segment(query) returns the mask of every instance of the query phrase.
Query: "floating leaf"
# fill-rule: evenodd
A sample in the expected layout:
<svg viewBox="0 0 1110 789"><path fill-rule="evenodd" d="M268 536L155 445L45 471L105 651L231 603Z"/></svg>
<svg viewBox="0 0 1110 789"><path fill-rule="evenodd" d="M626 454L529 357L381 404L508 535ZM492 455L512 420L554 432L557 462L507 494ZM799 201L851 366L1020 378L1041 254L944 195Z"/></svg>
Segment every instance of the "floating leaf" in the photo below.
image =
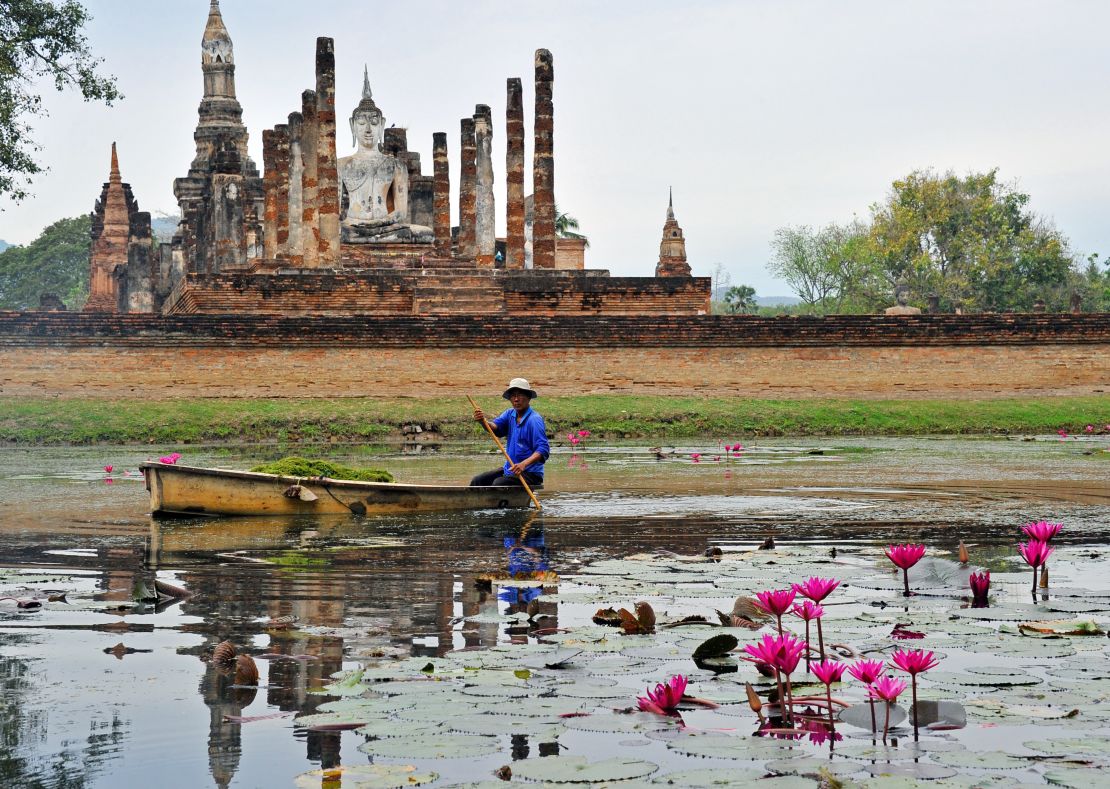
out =
<svg viewBox="0 0 1110 789"><path fill-rule="evenodd" d="M931 758L943 764L953 767L981 769L1019 769L1029 767L1030 761L1026 758L999 752L983 751L956 750L932 754Z"/></svg>
<svg viewBox="0 0 1110 789"><path fill-rule="evenodd" d="M329 789L341 787L345 789L398 789L402 787L417 786L434 782L440 777L435 772L417 772L417 767L410 765L346 765L330 768L309 771L294 778L294 786L298 789Z"/></svg>
<svg viewBox="0 0 1110 789"><path fill-rule="evenodd" d="M705 660L705 659L725 656L732 650L738 646L738 639L734 636L726 634L716 635L701 643L694 651L692 656L695 661Z"/></svg>
<svg viewBox="0 0 1110 789"><path fill-rule="evenodd" d="M562 756L557 758L529 759L517 763L514 767L514 777L549 783L594 783L610 781L621 781L645 777L657 771L658 766L650 762L634 759L619 757L591 763L585 756Z"/></svg>
<svg viewBox="0 0 1110 789"><path fill-rule="evenodd" d="M485 736L460 734L446 734L438 733L425 736L376 740L369 741L359 746L359 750L372 756L409 759L474 758L496 753L500 748L497 738Z"/></svg>
<svg viewBox="0 0 1110 789"><path fill-rule="evenodd" d="M799 775L815 777L819 777L820 771L825 770L834 775L848 775L858 772L863 769L863 765L848 761L839 761L831 762L827 759L808 757L788 758L769 761L766 765L768 771L781 775Z"/></svg>
<svg viewBox="0 0 1110 789"><path fill-rule="evenodd" d="M865 769L875 777L905 777L913 780L915 785L919 785L917 781L926 780L935 780L947 778L957 775L957 771L947 766L925 763L899 763L897 764L874 764L866 765ZM886 787L885 781L881 786Z"/></svg>
<svg viewBox="0 0 1110 789"><path fill-rule="evenodd" d="M836 716L838 720L852 726L867 730L872 732L872 706L873 706L876 727L875 731L882 732L887 713L884 709L884 702L876 702L872 705L865 702L842 709ZM894 703L887 703L889 710L889 726L892 728L901 724L907 717L906 710Z"/></svg>

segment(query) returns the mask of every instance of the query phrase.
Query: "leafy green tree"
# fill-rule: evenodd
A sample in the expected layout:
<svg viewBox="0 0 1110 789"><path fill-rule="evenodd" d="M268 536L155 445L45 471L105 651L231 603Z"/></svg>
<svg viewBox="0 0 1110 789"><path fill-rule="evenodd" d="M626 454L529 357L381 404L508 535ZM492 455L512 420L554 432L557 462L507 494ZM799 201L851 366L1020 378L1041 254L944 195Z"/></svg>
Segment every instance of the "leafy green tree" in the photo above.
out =
<svg viewBox="0 0 1110 789"><path fill-rule="evenodd" d="M724 296L725 309L732 314L746 314L753 313L756 309L756 289L746 285L731 286Z"/></svg>
<svg viewBox="0 0 1110 789"><path fill-rule="evenodd" d="M1059 309L1074 261L1065 238L1049 222L1028 210L1029 196L997 180L997 170L960 177L951 172L942 175L926 170L916 171L894 183L886 202L873 206L870 233L870 249L889 286L904 281L919 300L929 293L938 294L943 308L961 307L967 310L1028 310L1039 296Z"/></svg>
<svg viewBox="0 0 1110 789"><path fill-rule="evenodd" d="M0 254L0 309L13 310L37 308L42 293L54 293L61 297L70 309L77 309L84 305L89 290L90 216L85 216L59 220L45 229L39 237L27 246L12 246Z"/></svg>
<svg viewBox="0 0 1110 789"><path fill-rule="evenodd" d="M831 224L817 231L807 226L779 228L772 242L772 257L768 267L771 272L785 280L810 311L830 312L855 311L866 308L875 289L874 259L869 247L868 230L862 223L855 221L846 225Z"/></svg>
<svg viewBox="0 0 1110 789"><path fill-rule="evenodd" d="M41 148L32 139L29 118L48 114L35 85L42 77L52 79L56 89L75 88L86 101L97 100L110 104L121 97L113 78L100 76L96 70L101 61L91 55L82 29L90 17L86 9L76 0L0 0L0 195L18 201L26 197L31 178L44 170L32 154Z"/></svg>

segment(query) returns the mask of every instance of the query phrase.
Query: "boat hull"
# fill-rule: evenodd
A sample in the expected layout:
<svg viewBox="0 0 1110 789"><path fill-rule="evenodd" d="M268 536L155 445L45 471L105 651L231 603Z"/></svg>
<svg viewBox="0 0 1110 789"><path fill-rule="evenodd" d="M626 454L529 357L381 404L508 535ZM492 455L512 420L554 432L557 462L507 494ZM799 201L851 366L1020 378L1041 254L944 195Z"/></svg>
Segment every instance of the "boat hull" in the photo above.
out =
<svg viewBox="0 0 1110 789"><path fill-rule="evenodd" d="M152 513L158 515L196 516L200 515L223 516L344 514L368 515L463 510L528 507L528 494L521 488L420 485L333 480L324 478L298 478L269 474L144 462L141 467L151 499ZM285 495L289 488L297 484L312 495L301 497Z"/></svg>

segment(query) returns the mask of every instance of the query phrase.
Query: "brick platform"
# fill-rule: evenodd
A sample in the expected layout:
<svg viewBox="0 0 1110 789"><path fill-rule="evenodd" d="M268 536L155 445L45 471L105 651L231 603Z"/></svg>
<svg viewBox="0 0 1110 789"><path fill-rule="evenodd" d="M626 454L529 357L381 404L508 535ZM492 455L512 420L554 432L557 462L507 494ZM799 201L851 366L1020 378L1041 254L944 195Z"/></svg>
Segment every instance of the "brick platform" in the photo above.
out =
<svg viewBox="0 0 1110 789"><path fill-rule="evenodd" d="M0 396L50 397L251 397L442 396L484 391L513 375L525 375L547 394L618 393L675 395L688 394L770 397L921 398L977 398L1095 394L1110 391L1110 315L842 316L823 318L760 318L737 316L686 318L532 316L525 323L517 316L445 316L380 318L113 314L0 313Z"/></svg>

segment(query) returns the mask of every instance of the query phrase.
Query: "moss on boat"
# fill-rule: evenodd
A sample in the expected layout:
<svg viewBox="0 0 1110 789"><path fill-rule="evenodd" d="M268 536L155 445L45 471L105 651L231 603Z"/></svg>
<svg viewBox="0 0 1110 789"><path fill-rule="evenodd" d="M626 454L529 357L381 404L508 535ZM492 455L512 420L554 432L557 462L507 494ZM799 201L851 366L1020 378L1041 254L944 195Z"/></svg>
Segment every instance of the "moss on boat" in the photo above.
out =
<svg viewBox="0 0 1110 789"><path fill-rule="evenodd" d="M295 456L289 456L276 461L253 467L251 471L256 472L306 478L323 476L331 479L376 482L395 482L392 474L382 469L350 467L328 461L307 459Z"/></svg>

